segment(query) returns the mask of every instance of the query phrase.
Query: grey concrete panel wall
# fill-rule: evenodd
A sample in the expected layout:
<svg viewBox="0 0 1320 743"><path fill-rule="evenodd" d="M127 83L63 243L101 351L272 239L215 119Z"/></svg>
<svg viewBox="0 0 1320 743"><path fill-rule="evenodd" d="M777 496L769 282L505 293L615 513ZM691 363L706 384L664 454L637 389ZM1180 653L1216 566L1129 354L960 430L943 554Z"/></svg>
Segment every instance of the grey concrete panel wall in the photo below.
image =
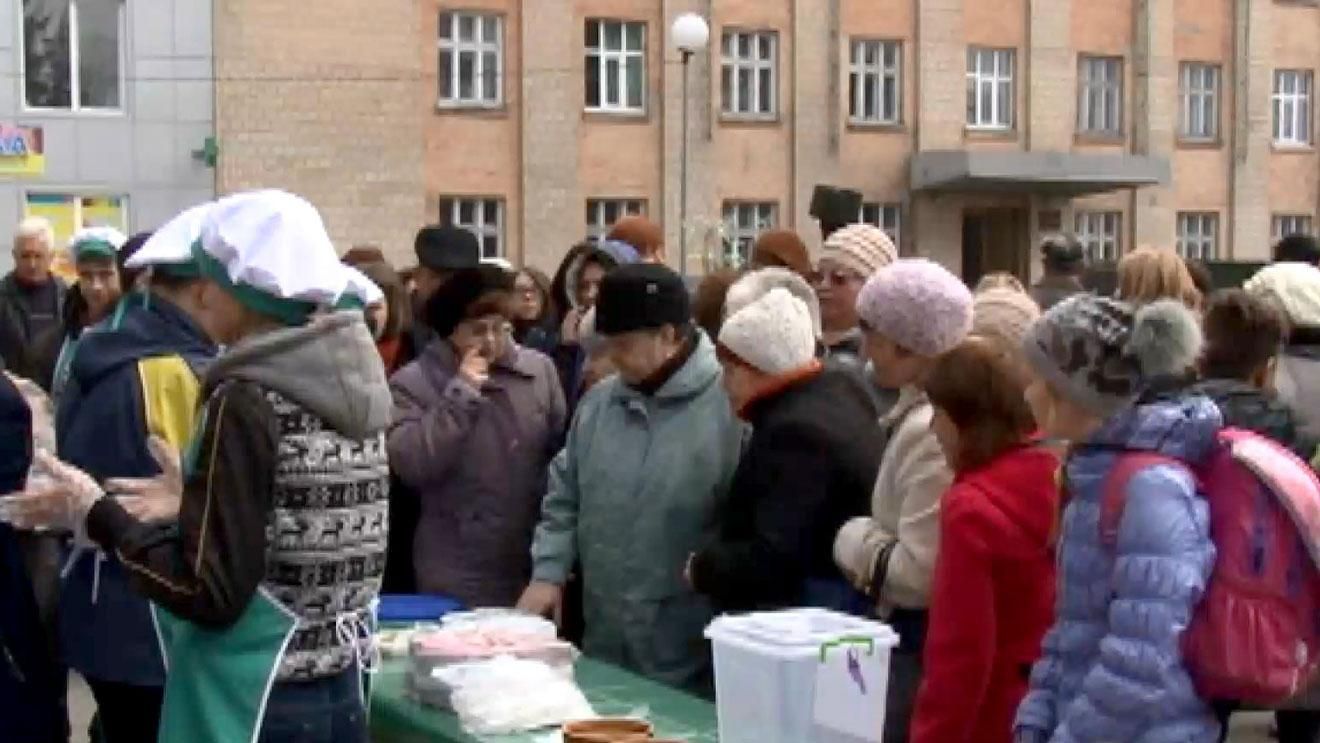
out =
<svg viewBox="0 0 1320 743"><path fill-rule="evenodd" d="M47 163L44 175L29 177L0 176L0 240L6 241L23 214L24 197L28 191L128 197L128 228L133 231L153 228L183 209L214 196L215 172L193 156L214 132L211 0L125 0L121 36L122 110L113 113L27 110L22 87L22 3L10 2L7 12L0 13L0 122L43 127ZM8 250L0 250L0 270L7 271L12 261Z"/></svg>

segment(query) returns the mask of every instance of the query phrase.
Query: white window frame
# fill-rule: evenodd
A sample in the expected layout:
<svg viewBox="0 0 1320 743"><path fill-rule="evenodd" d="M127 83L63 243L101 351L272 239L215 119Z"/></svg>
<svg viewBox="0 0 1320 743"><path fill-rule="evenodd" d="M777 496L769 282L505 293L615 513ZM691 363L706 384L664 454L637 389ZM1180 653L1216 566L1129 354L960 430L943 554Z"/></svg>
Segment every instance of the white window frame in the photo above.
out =
<svg viewBox="0 0 1320 743"><path fill-rule="evenodd" d="M65 112L89 115L121 116L127 111L126 97L127 93L125 79L127 25L126 20L126 2L122 0L111 0L118 5L117 32L117 58L118 106L83 106L80 101L81 95L78 4L89 0L66 0L69 10L69 53L70 105L66 107L55 107L30 105L27 98L26 15L22 0L18 0L18 34L20 82L19 94L23 111L44 113L53 112Z"/></svg>
<svg viewBox="0 0 1320 743"><path fill-rule="evenodd" d="M1015 128L1017 94L1015 78L1016 58L1016 48L968 47L966 79L968 105L966 129L978 131L1011 131ZM983 96L989 96L989 117L982 117Z"/></svg>
<svg viewBox="0 0 1320 743"><path fill-rule="evenodd" d="M1313 108L1314 74L1312 70L1292 69L1275 70L1272 100L1273 120L1273 143L1280 147L1310 147L1313 140Z"/></svg>
<svg viewBox="0 0 1320 743"><path fill-rule="evenodd" d="M1077 132L1084 134L1118 137L1124 134L1124 62L1122 57L1081 54L1078 59L1077 73L1078 87L1077 114Z"/></svg>
<svg viewBox="0 0 1320 743"><path fill-rule="evenodd" d="M1213 142L1218 140L1220 135L1220 88L1222 76L1222 68L1219 64L1202 62L1181 62L1179 76L1179 138L1185 141L1198 142Z"/></svg>
<svg viewBox="0 0 1320 743"><path fill-rule="evenodd" d="M643 21L601 18L587 18L585 29L595 25L598 42L593 46L584 42L585 51L584 64L597 64L597 102L593 104L584 99L584 107L588 112L632 115L645 114L647 102L647 24ZM629 105L628 69L630 62L641 66L641 88L636 105ZM614 102L608 101L609 81L608 69L610 61L617 65L615 80L617 84L618 99ZM616 25L619 31L620 47L616 49L606 48L607 29ZM640 27L640 48L631 48L628 40L630 27Z"/></svg>
<svg viewBox="0 0 1320 743"><path fill-rule="evenodd" d="M748 264L755 241L762 232L777 228L778 222L778 203L773 201L726 200L723 205L722 210L726 241L729 251L725 256L726 264L731 267L740 268Z"/></svg>
<svg viewBox="0 0 1320 743"><path fill-rule="evenodd" d="M1123 212L1114 210L1079 210L1074 213L1074 236L1084 249L1089 261L1099 263L1114 262L1120 259L1123 253Z"/></svg>
<svg viewBox="0 0 1320 743"><path fill-rule="evenodd" d="M438 58L449 57L450 96L444 96L442 80L438 80L438 106L442 108L497 108L503 105L504 63L504 17L496 13L462 10L441 10L439 19ZM461 59L466 55L472 56L472 95L465 97L461 94L462 87ZM464 19L472 22L474 39L466 40L459 38ZM495 78L494 97L486 96L484 80L489 74ZM487 58L494 54L494 70L487 70ZM494 38L487 38L489 30L487 21L493 21ZM446 21L449 27L446 39ZM442 68L437 66L438 76Z"/></svg>
<svg viewBox="0 0 1320 743"><path fill-rule="evenodd" d="M1188 260L1212 261L1218 259L1219 233L1219 213L1211 211L1185 211L1177 213L1177 253Z"/></svg>
<svg viewBox="0 0 1320 743"><path fill-rule="evenodd" d="M1311 214L1275 214L1272 218L1272 239L1276 242L1284 237L1291 235L1314 235L1314 219Z"/></svg>
<svg viewBox="0 0 1320 743"><path fill-rule="evenodd" d="M859 221L876 226L888 235L896 247L901 245L901 238L903 215L903 207L901 203L864 202L859 212Z"/></svg>
<svg viewBox="0 0 1320 743"><path fill-rule="evenodd" d="M850 100L849 121L854 124L895 126L902 124L903 102L903 45L901 41L885 39L858 39L851 40L850 81ZM868 93L874 97L874 115L867 116L866 103ZM869 56L875 61L867 62Z"/></svg>
<svg viewBox="0 0 1320 743"><path fill-rule="evenodd" d="M778 33L772 30L756 30L726 29L721 35L721 111L724 118L765 120L777 118L778 114ZM752 83L749 87L751 100L745 102L740 94L739 77L750 76ZM765 76L769 78L769 100L763 100L762 83ZM768 40L769 55L764 57L762 44ZM745 40L750 56L740 54Z"/></svg>
<svg viewBox="0 0 1320 743"><path fill-rule="evenodd" d="M588 238L603 239L613 224L623 217L632 215L645 216L647 212L647 200L638 198L591 198L586 201L586 224Z"/></svg>
<svg viewBox="0 0 1320 743"><path fill-rule="evenodd" d="M504 235L505 217L505 202L503 198L491 196L444 195L439 200L441 223L463 228L472 232L478 239L481 259L504 258L506 251ZM475 218L468 220L462 219L461 215L464 205L470 205ZM487 208L492 203L495 207L495 219L492 223L486 216ZM494 239L494 252L487 249L488 239Z"/></svg>

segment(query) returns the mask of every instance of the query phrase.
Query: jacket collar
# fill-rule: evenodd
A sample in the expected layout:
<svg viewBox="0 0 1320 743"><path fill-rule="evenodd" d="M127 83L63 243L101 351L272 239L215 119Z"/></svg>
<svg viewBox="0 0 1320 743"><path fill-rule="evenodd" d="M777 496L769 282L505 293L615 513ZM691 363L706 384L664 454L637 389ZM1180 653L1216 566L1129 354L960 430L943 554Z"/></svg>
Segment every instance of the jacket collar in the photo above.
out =
<svg viewBox="0 0 1320 743"><path fill-rule="evenodd" d="M881 418L881 426L892 427L900 423L911 412L922 405L927 404L928 400L924 390L914 385L909 385L900 389L898 399L888 413Z"/></svg>
<svg viewBox="0 0 1320 743"><path fill-rule="evenodd" d="M769 378L763 387L740 407L737 413L742 420L755 423L778 401L793 389L801 386L818 377L823 370L823 366L819 360L813 359L809 364L797 370Z"/></svg>
<svg viewBox="0 0 1320 743"><path fill-rule="evenodd" d="M698 396L720 377L721 371L713 344L703 331L698 330L696 346L682 366L650 397L662 401L679 401ZM648 396L624 384L621 379L615 377L616 382L613 394L615 398L626 402L646 399Z"/></svg>

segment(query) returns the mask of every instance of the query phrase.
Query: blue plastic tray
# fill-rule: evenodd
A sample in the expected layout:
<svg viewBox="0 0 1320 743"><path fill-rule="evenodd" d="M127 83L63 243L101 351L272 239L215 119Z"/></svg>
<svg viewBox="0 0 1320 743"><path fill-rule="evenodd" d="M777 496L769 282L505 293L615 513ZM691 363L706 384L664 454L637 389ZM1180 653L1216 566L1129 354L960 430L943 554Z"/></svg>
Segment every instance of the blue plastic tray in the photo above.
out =
<svg viewBox="0 0 1320 743"><path fill-rule="evenodd" d="M455 611L460 611L465 608L461 602L456 599L441 595L381 595L378 611L378 620L382 623L405 623L423 621L438 621L442 616Z"/></svg>

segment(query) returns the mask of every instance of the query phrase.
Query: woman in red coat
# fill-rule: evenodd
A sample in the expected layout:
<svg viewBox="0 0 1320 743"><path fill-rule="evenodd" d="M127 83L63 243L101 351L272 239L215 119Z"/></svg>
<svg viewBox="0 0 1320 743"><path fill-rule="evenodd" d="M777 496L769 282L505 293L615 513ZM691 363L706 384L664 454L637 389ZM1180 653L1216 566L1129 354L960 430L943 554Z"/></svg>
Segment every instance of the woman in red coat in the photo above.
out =
<svg viewBox="0 0 1320 743"><path fill-rule="evenodd" d="M936 563L924 657L925 673L916 704L910 739L912 743L1010 743L1015 710L1027 690L1029 671L1040 653L1041 639L1053 620L1055 582L1053 542L1059 499L1056 483L1057 456L1033 440L1034 421L1023 397L1025 385L1016 353L975 335L940 359L925 384L935 411L931 426L957 476L942 500L939 555Z"/></svg>

